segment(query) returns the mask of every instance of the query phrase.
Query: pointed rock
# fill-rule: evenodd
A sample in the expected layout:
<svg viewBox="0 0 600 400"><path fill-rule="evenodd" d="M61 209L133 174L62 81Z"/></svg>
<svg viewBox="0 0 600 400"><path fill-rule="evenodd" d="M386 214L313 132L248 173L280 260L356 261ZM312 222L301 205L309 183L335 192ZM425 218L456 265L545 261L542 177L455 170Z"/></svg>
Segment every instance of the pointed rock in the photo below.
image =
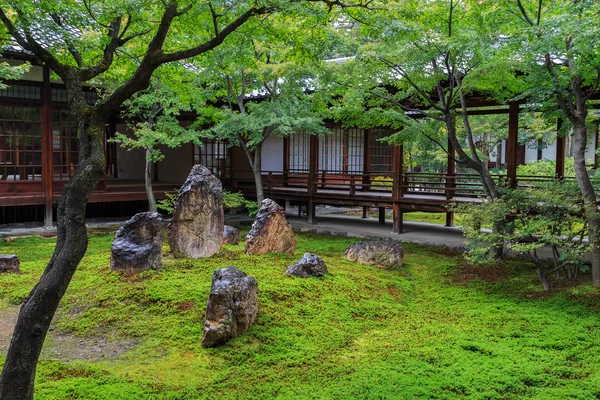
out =
<svg viewBox="0 0 600 400"><path fill-rule="evenodd" d="M175 257L180 258L201 258L210 257L218 253L221 249L224 226L223 199L223 191L221 181L213 175L208 169L201 165L195 165L181 189L174 208L173 217L168 229L168 242Z"/></svg>
<svg viewBox="0 0 600 400"><path fill-rule="evenodd" d="M287 268L286 273L287 274L295 276L302 278L313 277L320 277L328 273L327 267L324 261L314 253L305 253L303 257L295 263Z"/></svg>
<svg viewBox="0 0 600 400"><path fill-rule="evenodd" d="M270 199L265 199L262 203L259 211L254 220L251 230L246 236L245 252L249 255L256 254L265 254L273 252L281 252L293 255L295 251L296 245L295 236L282 208L274 201Z"/></svg>

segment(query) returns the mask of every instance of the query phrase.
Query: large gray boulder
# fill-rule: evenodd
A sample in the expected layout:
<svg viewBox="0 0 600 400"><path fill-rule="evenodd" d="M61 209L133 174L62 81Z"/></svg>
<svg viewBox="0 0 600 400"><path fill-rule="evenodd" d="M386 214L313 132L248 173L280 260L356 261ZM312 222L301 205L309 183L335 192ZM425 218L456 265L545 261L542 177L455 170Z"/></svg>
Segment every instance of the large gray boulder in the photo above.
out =
<svg viewBox="0 0 600 400"><path fill-rule="evenodd" d="M320 277L324 275L328 272L325 262L319 257L313 253L305 253L303 257L295 263L287 268L286 273L287 274L302 278L315 277Z"/></svg>
<svg viewBox="0 0 600 400"><path fill-rule="evenodd" d="M214 347L222 345L232 338L245 332L256 320L258 312L257 297L258 282L252 277L248 277L243 271L231 266L215 270L213 274L211 290L207 306L203 335L201 343L203 347Z"/></svg>
<svg viewBox="0 0 600 400"><path fill-rule="evenodd" d="M239 230L235 228L225 224L224 229L223 236L222 241L223 239L223 244L227 243L228 244L236 245L239 244Z"/></svg>
<svg viewBox="0 0 600 400"><path fill-rule="evenodd" d="M201 258L210 257L218 253L221 249L224 226L223 199L223 191L221 181L213 175L208 169L201 165L195 165L181 189L174 208L173 217L168 229L168 235L167 239L173 254L178 258Z"/></svg>
<svg viewBox="0 0 600 400"><path fill-rule="evenodd" d="M160 214L153 212L143 212L135 215L129 220L116 232L114 240L112 244L110 265L112 270L126 272L131 274L141 272L150 269L159 270L161 265L162 257L162 247L164 239L164 222Z"/></svg>
<svg viewBox="0 0 600 400"><path fill-rule="evenodd" d="M346 249L344 256L347 259L365 265L370 265L382 268L393 268L402 266L404 251L402 244L400 242L392 241L376 241L374 242L358 242L353 244Z"/></svg>
<svg viewBox="0 0 600 400"><path fill-rule="evenodd" d="M14 273L21 274L20 267L20 260L16 255L12 254L0 254L0 273Z"/></svg>
<svg viewBox="0 0 600 400"><path fill-rule="evenodd" d="M264 199L262 203L259 211L254 220L251 230L246 236L245 252L249 255L256 254L265 254L273 252L280 252L292 255L294 254L296 246L295 236L282 208L274 201L270 199Z"/></svg>

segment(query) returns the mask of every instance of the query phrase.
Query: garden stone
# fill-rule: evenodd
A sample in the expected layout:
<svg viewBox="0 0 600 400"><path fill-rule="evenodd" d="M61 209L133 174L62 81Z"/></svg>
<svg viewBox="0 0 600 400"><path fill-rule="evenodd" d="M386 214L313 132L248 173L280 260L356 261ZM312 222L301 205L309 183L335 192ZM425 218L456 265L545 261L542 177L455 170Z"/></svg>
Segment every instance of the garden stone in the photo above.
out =
<svg viewBox="0 0 600 400"><path fill-rule="evenodd" d="M324 261L314 253L305 253L303 257L295 263L287 268L286 273L287 274L302 278L313 277L320 277L328 273L326 265Z"/></svg>
<svg viewBox="0 0 600 400"><path fill-rule="evenodd" d="M358 242L353 244L346 249L344 256L348 260L357 262L364 265L370 265L382 268L392 268L402 266L404 251L402 244L400 242L392 241L377 241L373 242Z"/></svg>
<svg viewBox="0 0 600 400"><path fill-rule="evenodd" d="M113 271L122 271L133 274L145 271L149 269L159 270L161 265L162 257L162 247L164 239L164 223L161 215L155 212L143 212L135 215L129 220L117 231L111 249L111 257L110 266Z"/></svg>
<svg viewBox="0 0 600 400"><path fill-rule="evenodd" d="M14 273L21 274L20 267L20 260L16 255L12 254L5 254L7 255L0 254L0 273Z"/></svg>
<svg viewBox="0 0 600 400"><path fill-rule="evenodd" d="M280 252L292 255L294 254L296 246L295 236L282 208L274 201L270 199L265 199L261 204L260 210L256 216L251 229L246 238L245 252L249 255L256 254L265 254L273 252Z"/></svg>
<svg viewBox="0 0 600 400"><path fill-rule="evenodd" d="M258 312L257 297L258 282L252 277L248 276L238 268L229 266L214 271L209 299L207 304L206 319L201 343L203 347L216 347L224 344L232 338L245 332L256 320Z"/></svg>
<svg viewBox="0 0 600 400"><path fill-rule="evenodd" d="M239 230L233 227L226 225L224 226L223 239L223 244L226 244L224 243L235 245L239 244Z"/></svg>
<svg viewBox="0 0 600 400"><path fill-rule="evenodd" d="M176 258L201 258L210 257L218 253L221 248L224 229L223 192L221 181L212 174L208 169L201 165L195 165L192 169L177 198L174 208L173 217L168 229L168 235L167 239L173 254Z"/></svg>

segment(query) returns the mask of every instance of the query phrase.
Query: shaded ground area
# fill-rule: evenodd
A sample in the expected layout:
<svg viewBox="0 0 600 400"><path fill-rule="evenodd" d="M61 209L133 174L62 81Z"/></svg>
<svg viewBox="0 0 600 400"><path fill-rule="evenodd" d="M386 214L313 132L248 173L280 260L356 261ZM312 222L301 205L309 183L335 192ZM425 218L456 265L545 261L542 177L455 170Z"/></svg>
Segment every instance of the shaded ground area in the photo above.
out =
<svg viewBox="0 0 600 400"><path fill-rule="evenodd" d="M42 355L42 359L67 361L66 362L78 360L98 361L105 359L115 359L134 347L139 344L139 340L129 339L123 339L110 341L105 337L90 338L84 337L80 337L70 334L58 332L53 328L47 336ZM19 306L8 306L0 310L0 354L4 355L8 348L19 311Z"/></svg>
<svg viewBox="0 0 600 400"><path fill-rule="evenodd" d="M235 246L226 245L219 256L200 260L177 260L170 256L166 245L163 269L129 277L109 270L110 234L91 235L89 251L78 270L60 306L42 362L37 366L36 399L241 399L245 398L410 399L417 398L450 399L468 398L485 399L588 399L600 397L600 302L585 273L581 282L567 282L549 294L540 295L542 290L530 265L512 261L483 270L468 268L461 257L448 251L407 244L403 268L391 271L357 264L342 258L343 252L356 238L306 234L297 235L298 250L295 256L280 254L245 256L243 244ZM213 270L233 264L258 280L258 322L242 335L219 349L201 349L202 326ZM0 275L0 307L7 322L40 276L53 249L54 239L26 238L0 244L0 252L20 255L23 274ZM308 251L316 252L327 264L329 272L324 278L299 279L283 275L287 267Z"/></svg>

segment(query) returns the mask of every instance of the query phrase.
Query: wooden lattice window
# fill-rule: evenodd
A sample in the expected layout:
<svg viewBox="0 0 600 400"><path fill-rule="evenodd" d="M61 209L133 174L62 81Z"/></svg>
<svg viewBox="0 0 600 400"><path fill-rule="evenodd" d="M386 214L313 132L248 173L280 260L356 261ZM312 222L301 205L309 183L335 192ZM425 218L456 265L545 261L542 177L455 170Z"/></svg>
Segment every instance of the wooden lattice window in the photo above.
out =
<svg viewBox="0 0 600 400"><path fill-rule="evenodd" d="M72 176L79 161L79 145L77 133L77 129L78 125L76 120L72 117L66 109L55 109L52 113L52 142L53 164L53 170L54 178L59 180L68 179Z"/></svg>
<svg viewBox="0 0 600 400"><path fill-rule="evenodd" d="M372 173L392 173L392 147L389 143L379 140L390 135L392 132L385 129L372 129L370 132L369 148L370 156L370 166L369 171Z"/></svg>
<svg viewBox="0 0 600 400"><path fill-rule="evenodd" d="M42 172L41 117L41 109L37 107L17 106L0 106L0 180L41 180Z"/></svg>
<svg viewBox="0 0 600 400"><path fill-rule="evenodd" d="M231 162L230 151L225 142L218 141L206 140L202 146L194 145L194 164L201 164L207 168L217 177L222 180L231 178Z"/></svg>
<svg viewBox="0 0 600 400"><path fill-rule="evenodd" d="M304 133L302 134L294 134L289 137L289 173L308 173L309 171L310 138L310 134Z"/></svg>
<svg viewBox="0 0 600 400"><path fill-rule="evenodd" d="M323 135L319 138L319 171L338 173L363 173L364 146L364 131L360 129L350 129L346 130L339 128L333 128L331 134Z"/></svg>

